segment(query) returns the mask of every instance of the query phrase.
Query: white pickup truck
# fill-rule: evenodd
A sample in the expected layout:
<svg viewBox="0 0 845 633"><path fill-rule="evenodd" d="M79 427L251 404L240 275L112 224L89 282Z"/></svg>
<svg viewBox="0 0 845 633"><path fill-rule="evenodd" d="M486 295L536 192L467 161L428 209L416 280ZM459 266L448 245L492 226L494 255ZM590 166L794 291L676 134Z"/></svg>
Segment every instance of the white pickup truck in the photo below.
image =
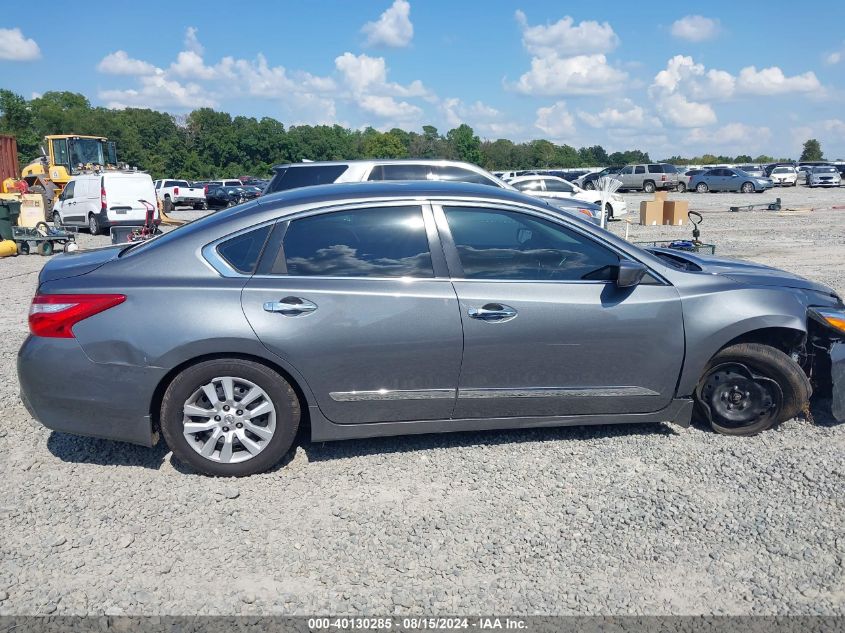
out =
<svg viewBox="0 0 845 633"><path fill-rule="evenodd" d="M187 181L183 180L155 180L154 184L157 198L162 205L164 212L166 213L172 210L177 206L190 206L196 209L205 209L206 205L205 190L201 187L191 187Z"/></svg>

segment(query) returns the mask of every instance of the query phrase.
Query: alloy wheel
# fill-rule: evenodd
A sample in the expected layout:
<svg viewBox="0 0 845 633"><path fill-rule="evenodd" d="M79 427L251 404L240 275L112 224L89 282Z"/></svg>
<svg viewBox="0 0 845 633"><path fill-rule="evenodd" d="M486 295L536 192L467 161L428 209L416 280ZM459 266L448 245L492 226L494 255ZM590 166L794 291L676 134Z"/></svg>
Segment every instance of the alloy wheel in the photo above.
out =
<svg viewBox="0 0 845 633"><path fill-rule="evenodd" d="M276 408L270 397L261 387L246 379L230 376L216 377L193 392L184 404L183 435L193 450L206 459L221 463L237 463L246 461L258 455L271 441L276 430Z"/></svg>

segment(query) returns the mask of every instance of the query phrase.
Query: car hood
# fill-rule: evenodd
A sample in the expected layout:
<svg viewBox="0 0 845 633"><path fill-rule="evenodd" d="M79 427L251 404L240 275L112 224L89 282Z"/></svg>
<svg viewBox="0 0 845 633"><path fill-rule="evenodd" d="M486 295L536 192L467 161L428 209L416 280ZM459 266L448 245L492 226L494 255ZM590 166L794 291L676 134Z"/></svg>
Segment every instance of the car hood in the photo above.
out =
<svg viewBox="0 0 845 633"><path fill-rule="evenodd" d="M58 254L51 258L42 269L39 278L39 285L50 281L83 275L93 271L119 256L120 252L128 245L120 244L101 248L80 250Z"/></svg>
<svg viewBox="0 0 845 633"><path fill-rule="evenodd" d="M721 275L746 285L784 287L815 291L826 294L835 295L834 291L828 286L776 268L745 261L686 252L673 249L659 248L646 249L653 253L666 253L675 258L680 258L697 266L705 273Z"/></svg>

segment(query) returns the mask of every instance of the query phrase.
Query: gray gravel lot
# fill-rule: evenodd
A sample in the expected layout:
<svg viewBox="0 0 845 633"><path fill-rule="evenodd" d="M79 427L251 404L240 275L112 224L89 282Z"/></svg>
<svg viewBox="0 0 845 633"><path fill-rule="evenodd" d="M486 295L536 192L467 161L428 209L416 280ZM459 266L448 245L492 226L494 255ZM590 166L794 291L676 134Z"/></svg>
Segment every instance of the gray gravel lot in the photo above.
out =
<svg viewBox="0 0 845 633"><path fill-rule="evenodd" d="M313 613L714 614L845 614L845 495L845 430L818 408L814 423L796 419L754 438L724 438L696 426L646 425L453 434L313 444L303 440L283 468L247 479L225 480L197 476L173 461L165 445L150 449L50 432L31 419L18 399L15 354L27 333L26 314L43 259L34 255L0 261L0 614L220 614ZM812 192L802 187L763 195L687 194L694 208L704 212L703 237L718 244L717 254L746 257L823 281L845 294L845 208L845 189ZM727 213L730 204L772 200L779 194L790 207L816 206L814 211ZM689 236L689 228L630 226L631 239L671 239ZM643 195L628 195L633 218ZM611 229L624 234L624 222L613 222ZM107 242L82 235L81 244Z"/></svg>

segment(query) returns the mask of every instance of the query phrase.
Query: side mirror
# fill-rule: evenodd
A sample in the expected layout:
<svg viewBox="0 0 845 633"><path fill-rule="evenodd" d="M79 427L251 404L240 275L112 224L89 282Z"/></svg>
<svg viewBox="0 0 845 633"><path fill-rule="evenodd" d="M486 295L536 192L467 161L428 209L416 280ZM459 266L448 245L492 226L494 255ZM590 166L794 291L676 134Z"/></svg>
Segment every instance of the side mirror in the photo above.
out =
<svg viewBox="0 0 845 633"><path fill-rule="evenodd" d="M624 288L634 287L639 284L647 272L647 268L642 264L635 261L623 259L619 263L616 281L617 287Z"/></svg>

